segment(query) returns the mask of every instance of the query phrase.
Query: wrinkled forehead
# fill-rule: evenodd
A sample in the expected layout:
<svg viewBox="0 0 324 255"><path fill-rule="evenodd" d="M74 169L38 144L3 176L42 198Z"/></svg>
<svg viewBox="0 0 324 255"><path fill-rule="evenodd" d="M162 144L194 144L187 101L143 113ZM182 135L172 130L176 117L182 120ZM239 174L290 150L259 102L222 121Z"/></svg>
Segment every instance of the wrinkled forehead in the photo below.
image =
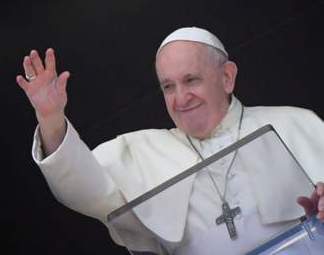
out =
<svg viewBox="0 0 324 255"><path fill-rule="evenodd" d="M197 42L179 40L177 41L173 41L163 46L156 57L156 64L168 62L177 59L177 60L184 59L189 60L196 59L194 60L201 59L202 59L208 56L208 53L211 48L208 45Z"/></svg>
<svg viewBox="0 0 324 255"><path fill-rule="evenodd" d="M199 73L207 72L210 68L207 67L214 67L214 62L212 56L209 52L209 50L215 50L206 45L196 42L180 41L171 42L163 47L157 56L155 66L157 75L160 80L169 79L169 80L178 79L185 76L190 74L195 75Z"/></svg>

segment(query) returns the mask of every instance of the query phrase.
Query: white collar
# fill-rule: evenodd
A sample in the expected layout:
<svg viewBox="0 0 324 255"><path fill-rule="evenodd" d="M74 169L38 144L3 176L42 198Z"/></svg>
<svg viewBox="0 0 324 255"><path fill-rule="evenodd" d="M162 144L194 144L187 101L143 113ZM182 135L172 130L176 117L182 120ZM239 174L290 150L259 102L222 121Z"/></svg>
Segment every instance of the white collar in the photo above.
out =
<svg viewBox="0 0 324 255"><path fill-rule="evenodd" d="M231 98L231 102L229 106L228 110L226 114L220 123L211 133L212 134L208 137L210 138L217 137L223 135L223 134L237 129L239 124L242 108L243 107L240 101L233 95Z"/></svg>

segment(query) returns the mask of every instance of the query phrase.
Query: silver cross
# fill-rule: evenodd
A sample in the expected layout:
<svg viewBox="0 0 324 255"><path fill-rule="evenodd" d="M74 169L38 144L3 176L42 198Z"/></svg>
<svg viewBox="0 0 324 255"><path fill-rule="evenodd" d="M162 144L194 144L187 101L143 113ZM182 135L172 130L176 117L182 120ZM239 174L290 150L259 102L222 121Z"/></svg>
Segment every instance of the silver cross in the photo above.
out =
<svg viewBox="0 0 324 255"><path fill-rule="evenodd" d="M219 225L223 223L225 223L230 237L233 240L237 238L237 234L236 229L234 223L234 219L237 215L241 213L241 211L240 207L236 207L232 209L231 209L229 205L225 200L222 205L222 210L223 214L216 219L216 224Z"/></svg>

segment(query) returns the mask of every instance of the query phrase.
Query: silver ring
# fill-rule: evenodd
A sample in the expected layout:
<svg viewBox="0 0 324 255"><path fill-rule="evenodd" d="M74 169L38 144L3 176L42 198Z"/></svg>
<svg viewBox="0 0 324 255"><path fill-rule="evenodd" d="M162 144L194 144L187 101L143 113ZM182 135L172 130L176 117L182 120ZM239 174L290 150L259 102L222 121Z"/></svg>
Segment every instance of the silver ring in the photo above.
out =
<svg viewBox="0 0 324 255"><path fill-rule="evenodd" d="M36 79L36 75L31 75L25 74L25 76L28 81L32 81L32 80Z"/></svg>

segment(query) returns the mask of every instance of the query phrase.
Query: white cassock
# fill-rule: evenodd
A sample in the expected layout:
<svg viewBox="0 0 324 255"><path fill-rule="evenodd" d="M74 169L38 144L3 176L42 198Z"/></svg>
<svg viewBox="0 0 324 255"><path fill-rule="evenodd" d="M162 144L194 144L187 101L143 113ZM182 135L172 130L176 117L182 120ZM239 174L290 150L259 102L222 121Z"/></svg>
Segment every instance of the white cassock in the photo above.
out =
<svg viewBox="0 0 324 255"><path fill-rule="evenodd" d="M36 129L33 147L33 157L43 173L52 191L58 200L70 208L100 220L107 225L106 216L115 209L132 200L192 166L200 161L199 157L192 149L183 132L177 129L165 130L143 130L122 135L113 140L101 144L91 152L79 137L72 125L68 122L67 133L62 143L54 153L43 159L38 131ZM242 172L234 168L230 174L227 200L233 205L239 205L243 213L234 219L239 238L233 242L229 239L225 224L218 226L214 224L215 218L221 214L220 203L209 176L203 171L184 180L181 185L177 185L176 192L165 196L144 209L134 209L134 215L125 220L121 239L110 229L113 239L121 244L127 240L127 247L133 250L147 250L162 254L159 244L152 238L151 231L168 251L178 255L205 254L242 254L273 234L278 232L304 213L300 210L272 210L274 201L262 201L255 199L255 192L261 197L264 192L261 187L250 185L250 180L255 178L254 173ZM324 180L324 126L322 121L309 110L291 107L245 107L241 133L241 138L267 124L271 124L279 134L314 182ZM194 144L206 157L235 142L242 104L233 96L228 113L209 139L203 141L193 140ZM221 188L224 173L227 162L212 169L212 174ZM279 180L289 187L296 186L295 179ZM278 185L278 181L266 176L270 187ZM285 208L286 201L278 201L275 208Z"/></svg>

